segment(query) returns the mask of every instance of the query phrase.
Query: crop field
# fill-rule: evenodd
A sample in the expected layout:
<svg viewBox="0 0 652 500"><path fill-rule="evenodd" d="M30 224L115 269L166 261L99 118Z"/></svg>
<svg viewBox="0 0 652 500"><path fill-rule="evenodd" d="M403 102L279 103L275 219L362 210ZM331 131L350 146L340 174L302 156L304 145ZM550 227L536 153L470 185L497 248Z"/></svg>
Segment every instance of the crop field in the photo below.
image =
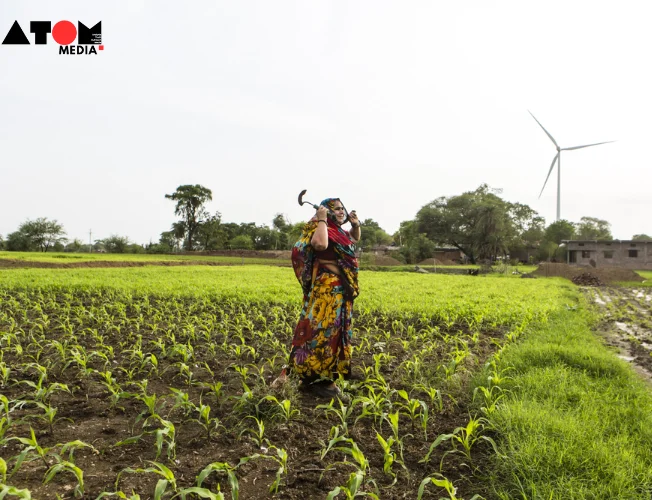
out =
<svg viewBox="0 0 652 500"><path fill-rule="evenodd" d="M168 254L124 254L102 253L26 252L16 252L0 251L0 267L18 267L22 264L29 266L41 263L49 264L53 266L84 267L92 267L96 264L106 267L126 267L140 265L190 265L194 264L215 265L235 265L239 264L276 265L290 266L288 258L280 259L260 257L245 257L234 255L200 255Z"/></svg>
<svg viewBox="0 0 652 500"><path fill-rule="evenodd" d="M93 269L12 269L0 274L0 496L52 498L326 498L467 498L488 493L482 467L494 453L492 431L486 419L494 411L504 373L498 370L491 357L531 325L543 322L561 308L575 307L579 295L565 280L533 280L361 272L362 296L356 301L354 316L354 380L338 380L347 400L321 400L299 391L296 380L274 389L269 386L285 363L300 307L300 288L290 270L273 266ZM484 367L490 375L488 385L472 392L470 378Z"/></svg>

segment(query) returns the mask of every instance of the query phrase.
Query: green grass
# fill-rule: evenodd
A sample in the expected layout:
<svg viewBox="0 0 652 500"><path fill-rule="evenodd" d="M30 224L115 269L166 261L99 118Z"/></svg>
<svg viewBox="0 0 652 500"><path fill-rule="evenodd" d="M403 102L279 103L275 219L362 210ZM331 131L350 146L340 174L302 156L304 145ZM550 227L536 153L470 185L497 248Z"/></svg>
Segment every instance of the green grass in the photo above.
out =
<svg viewBox="0 0 652 500"><path fill-rule="evenodd" d="M290 259L257 258L234 256L185 255L163 254L122 254L96 253L30 252L14 252L0 251L0 259L8 259L32 262L68 263L101 261L118 262L157 262L180 261L215 262L230 264L268 264L277 265L281 263L290 265Z"/></svg>
<svg viewBox="0 0 652 500"><path fill-rule="evenodd" d="M499 445L506 458L496 460L494 486L500 498L559 499L581 499L650 498L652 488L652 391L624 361L620 360L600 342L590 328L592 317L581 308L555 313L548 324L527 333L522 341L507 347L499 356L498 367L510 379L501 386L508 391L500 407L490 418L499 437Z"/></svg>
<svg viewBox="0 0 652 500"><path fill-rule="evenodd" d="M367 264L361 266L362 269L377 271L396 272L414 272L416 265L385 266L365 265ZM440 270L456 269L461 270L479 269L480 265L445 265L433 267L434 266L420 265L419 267L430 272L436 272ZM507 274L511 275L511 271L517 271L521 273L529 273L535 271L539 266L522 265L517 266L509 266ZM497 268L495 266L493 271L498 274Z"/></svg>
<svg viewBox="0 0 652 500"><path fill-rule="evenodd" d="M652 271L640 270L635 271L647 281L641 282L618 282L617 285L630 288L643 287L652 287Z"/></svg>

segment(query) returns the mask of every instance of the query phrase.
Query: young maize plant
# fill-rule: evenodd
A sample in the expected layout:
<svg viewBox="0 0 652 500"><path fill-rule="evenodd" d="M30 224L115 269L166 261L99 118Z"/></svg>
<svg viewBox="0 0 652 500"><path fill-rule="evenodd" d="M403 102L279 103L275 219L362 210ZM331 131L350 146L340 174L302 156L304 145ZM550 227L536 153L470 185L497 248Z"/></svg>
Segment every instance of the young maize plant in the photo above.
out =
<svg viewBox="0 0 652 500"><path fill-rule="evenodd" d="M124 473L141 474L148 474L153 473L162 477L157 482L153 496L154 500L162 500L169 486L171 487L174 493L178 493L178 489L175 475L168 467L155 461L146 461L154 467L140 468L123 468L118 474L114 485L116 492L119 491L119 483L121 478Z"/></svg>
<svg viewBox="0 0 652 500"><path fill-rule="evenodd" d="M206 439L210 442L213 433L221 429L226 430L226 428L218 417L210 417L211 410L211 406L200 403L199 407L195 406L194 410L198 412L198 417L190 420L196 422L206 430Z"/></svg>
<svg viewBox="0 0 652 500"><path fill-rule="evenodd" d="M345 486L339 486L328 493L327 500L333 500L342 493L344 493L347 500L352 500L356 497L365 497L370 498L373 500L379 500L379 497L375 493L362 491L359 490L363 485L365 477L361 471L356 471L351 474Z"/></svg>
<svg viewBox="0 0 652 500"><path fill-rule="evenodd" d="M25 460L29 461L40 459L47 469L50 466L45 457L51 448L43 448L38 444L34 430L30 426L30 438L14 437L7 438L7 441L15 440L26 446L19 454L11 459L16 461L9 477L10 478L18 471Z"/></svg>
<svg viewBox="0 0 652 500"><path fill-rule="evenodd" d="M239 433L240 438L243 434L249 434L252 439L258 448L262 448L266 446L271 446L270 442L265 436L265 425L263 420L255 416L249 415L245 418L250 418L254 420L256 424L256 429L253 429L246 427Z"/></svg>
<svg viewBox="0 0 652 500"><path fill-rule="evenodd" d="M75 497L81 498L84 494L84 486L83 471L73 463L65 460L60 459L60 457L57 457L57 462L48 469L45 475L44 484L46 484L50 481L57 475L67 472L73 474L77 482L73 491Z"/></svg>
<svg viewBox="0 0 652 500"><path fill-rule="evenodd" d="M383 451L383 470L385 474L389 475L394 478L394 482L392 483L392 487L396 482L396 474L393 470L392 467L394 463L397 459L396 454L392 450L392 448L395 443L395 439L391 437L386 441L378 432L376 434L377 439ZM399 458L398 462L406 469L405 465Z"/></svg>
<svg viewBox="0 0 652 500"><path fill-rule="evenodd" d="M153 427L153 422L157 423L161 426L152 430L146 430L139 435L130 437L115 444L114 446L121 446L135 444L149 435L155 435L156 460L158 460L163 450L164 445L167 449L166 455L169 460L173 460L176 455L176 429L174 425L171 421L164 419L157 414L153 414L146 418L143 423L143 428L149 428Z"/></svg>
<svg viewBox="0 0 652 500"><path fill-rule="evenodd" d="M301 414L300 409L292 407L292 402L287 399L282 400L284 401L279 402L277 398L271 395L263 397L263 400L271 401L275 404L278 411L274 414L280 416L281 421L287 424L294 420L298 419Z"/></svg>
<svg viewBox="0 0 652 500"><path fill-rule="evenodd" d="M333 426L329 434L330 440L327 446L322 446L320 453L320 459L323 460L328 453L332 451L338 451L347 455L353 458L353 462L346 461L336 462L328 465L320 475L320 482L327 471L340 465L347 465L355 467L364 477L368 472L370 467L369 462L354 440L351 438L339 435L339 427Z"/></svg>
<svg viewBox="0 0 652 500"><path fill-rule="evenodd" d="M348 422L352 417L354 413L355 404L360 400L354 399L349 405L345 405L341 399L337 398L337 402L340 408L334 407L335 399L332 399L328 404L318 405L315 409L322 409L327 416L333 415L339 420L340 426L344 433L344 435L348 435L349 432L348 427Z"/></svg>
<svg viewBox="0 0 652 500"><path fill-rule="evenodd" d="M240 464L233 468L228 462L213 462L204 468L197 477L197 487L201 487L204 481L214 472L218 473L222 472L227 474L228 480L231 490L232 500L239 500L239 483L235 471Z"/></svg>
<svg viewBox="0 0 652 500"><path fill-rule="evenodd" d="M445 489L449 496L449 500L464 500L456 496L457 490L451 482L441 474L437 473L433 475L435 477L429 476L423 479L419 486L417 500L421 500L425 491L425 487L429 484L434 484L434 485ZM482 500L481 496L476 494L469 500Z"/></svg>
<svg viewBox="0 0 652 500"><path fill-rule="evenodd" d="M439 435L436 440L432 443L426 456L419 462L424 463L428 463L432 452L443 442L451 440L452 449L444 452L440 462L440 470L442 470L444 458L449 454L460 452L466 457L470 464L472 463L471 450L475 443L482 440L488 442L492 447L497 455L500 456L496 443L491 437L480 434L484 428L487 420L481 417L476 419L471 417L465 427L457 427L452 433Z"/></svg>

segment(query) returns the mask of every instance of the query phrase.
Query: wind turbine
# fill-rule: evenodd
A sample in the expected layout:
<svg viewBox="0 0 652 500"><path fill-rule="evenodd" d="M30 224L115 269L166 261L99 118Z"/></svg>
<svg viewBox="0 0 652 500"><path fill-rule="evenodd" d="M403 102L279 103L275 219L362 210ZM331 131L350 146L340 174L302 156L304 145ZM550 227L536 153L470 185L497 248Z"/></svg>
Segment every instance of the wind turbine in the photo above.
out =
<svg viewBox="0 0 652 500"><path fill-rule="evenodd" d="M528 111L534 119L539 125L554 144L557 150L557 152L552 162L547 176L539 196L539 199L541 196L556 162L558 171L557 182L557 202L556 221L560 220L560 208L561 174L560 163L561 151L566 151L579 149L614 142L616 141L608 141L565 148L560 148L560 147L552 136L543 126L530 111Z"/></svg>

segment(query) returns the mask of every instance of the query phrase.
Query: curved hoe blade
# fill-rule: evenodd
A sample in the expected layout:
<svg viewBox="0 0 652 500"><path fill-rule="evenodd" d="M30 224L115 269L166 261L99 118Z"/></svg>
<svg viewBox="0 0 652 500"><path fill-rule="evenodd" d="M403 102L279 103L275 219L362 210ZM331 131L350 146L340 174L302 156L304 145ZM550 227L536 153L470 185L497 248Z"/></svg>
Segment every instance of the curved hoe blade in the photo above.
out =
<svg viewBox="0 0 652 500"><path fill-rule="evenodd" d="M301 191L298 197L298 204L302 206L305 202L303 201L303 197L307 191L307 189L305 189Z"/></svg>
<svg viewBox="0 0 652 500"><path fill-rule="evenodd" d="M553 159L547 176L539 196L539 200L541 196L553 169L556 161L558 160L560 153L557 153Z"/></svg>
<svg viewBox="0 0 652 500"><path fill-rule="evenodd" d="M555 140L551 135L536 118L529 110L528 111L531 115L544 131L558 149L559 149L559 147Z"/></svg>
<svg viewBox="0 0 652 500"><path fill-rule="evenodd" d="M616 142L617 141L607 141L598 143L591 144L578 146L566 148L562 148L562 150L574 150L589 147L604 144Z"/></svg>

